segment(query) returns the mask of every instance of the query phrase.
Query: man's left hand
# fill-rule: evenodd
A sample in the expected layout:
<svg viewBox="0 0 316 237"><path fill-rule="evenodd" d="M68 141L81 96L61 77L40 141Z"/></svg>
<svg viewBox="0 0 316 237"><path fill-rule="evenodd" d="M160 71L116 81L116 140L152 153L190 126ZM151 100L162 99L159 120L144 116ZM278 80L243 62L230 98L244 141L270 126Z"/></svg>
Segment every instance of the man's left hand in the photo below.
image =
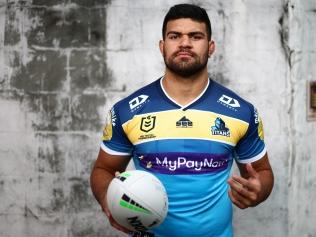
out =
<svg viewBox="0 0 316 237"><path fill-rule="evenodd" d="M247 179L236 175L234 175L228 179L228 185L229 183L231 189L228 192L230 198L233 203L238 207L242 209L255 206L261 202L260 195L262 187L262 185L260 181L258 172L254 169L250 163L245 165L249 176Z"/></svg>

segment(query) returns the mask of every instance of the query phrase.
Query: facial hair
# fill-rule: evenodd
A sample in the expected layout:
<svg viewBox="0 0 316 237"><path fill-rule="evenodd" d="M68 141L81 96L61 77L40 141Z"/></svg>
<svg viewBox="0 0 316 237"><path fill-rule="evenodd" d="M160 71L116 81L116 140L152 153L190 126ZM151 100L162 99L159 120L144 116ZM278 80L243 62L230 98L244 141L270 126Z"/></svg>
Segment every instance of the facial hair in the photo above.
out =
<svg viewBox="0 0 316 237"><path fill-rule="evenodd" d="M208 53L207 51L200 57L194 53L187 49L181 49L172 54L171 56L167 58L166 53L164 48L163 53L164 61L167 68L174 73L184 78L187 78L192 76L204 70L207 65L208 59ZM175 60L179 52L180 54L181 52L185 52L189 53L194 60L183 60L179 62Z"/></svg>

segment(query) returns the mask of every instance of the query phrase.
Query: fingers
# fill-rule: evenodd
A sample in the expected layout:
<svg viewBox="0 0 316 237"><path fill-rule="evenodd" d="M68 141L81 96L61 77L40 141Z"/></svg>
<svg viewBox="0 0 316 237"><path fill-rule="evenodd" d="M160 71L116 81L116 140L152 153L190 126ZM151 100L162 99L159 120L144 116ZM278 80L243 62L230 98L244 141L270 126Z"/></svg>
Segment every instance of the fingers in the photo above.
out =
<svg viewBox="0 0 316 237"><path fill-rule="evenodd" d="M109 219L111 216L111 214L109 210L107 209L103 209L104 212Z"/></svg>
<svg viewBox="0 0 316 237"><path fill-rule="evenodd" d="M233 175L228 181L228 183L234 185L232 186L236 187L237 191L242 188L244 188L246 190L255 191L255 192L258 191L258 182L257 182L253 179L251 179L251 181L242 177L235 175ZM242 193L244 190L241 190ZM232 180L231 182L229 181Z"/></svg>
<svg viewBox="0 0 316 237"><path fill-rule="evenodd" d="M118 171L115 172L115 177L118 177L120 174L120 172Z"/></svg>
<svg viewBox="0 0 316 237"><path fill-rule="evenodd" d="M118 230L130 235L131 234L133 234L133 231L131 231L117 223L111 214L106 204L104 203L103 202L102 209L103 211L108 218L109 221L112 227L116 228Z"/></svg>
<svg viewBox="0 0 316 237"><path fill-rule="evenodd" d="M227 181L230 186L231 190L230 189L228 193L231 200L235 205L242 209L244 209L251 206L255 206L257 202L259 190L260 189L256 181L253 179L250 181L244 178L237 176L234 175Z"/></svg>
<svg viewBox="0 0 316 237"><path fill-rule="evenodd" d="M233 203L237 206L242 209L249 207L251 204L251 200L249 197L253 195L247 188L240 183L236 182L235 180L231 178L232 179L228 180L228 184L230 185L231 190L229 190L229 195Z"/></svg>
<svg viewBox="0 0 316 237"><path fill-rule="evenodd" d="M253 167L251 163L247 163L246 166L247 171L250 177L257 178L258 178L259 174L257 172Z"/></svg>
<svg viewBox="0 0 316 237"><path fill-rule="evenodd" d="M235 191L239 194L246 197L249 196L250 192L248 186L249 186L248 181L242 178L237 176L232 176L228 181L229 186L230 184L231 189Z"/></svg>
<svg viewBox="0 0 316 237"><path fill-rule="evenodd" d="M131 231L126 228L122 226L116 222L108 209L105 209L104 211L106 215L107 216L110 223L113 228L114 226L114 228L127 234L133 234L133 231Z"/></svg>
<svg viewBox="0 0 316 237"><path fill-rule="evenodd" d="M237 206L242 209L249 208L247 207L253 206L254 200L251 198L243 195L239 193L233 189L230 189L229 192L229 196L232 202Z"/></svg>
<svg viewBox="0 0 316 237"><path fill-rule="evenodd" d="M112 227L116 228L118 230L130 235L130 234L134 234L132 233L134 232L122 226L116 222L112 216L113 215L110 215L109 220L110 223Z"/></svg>
<svg viewBox="0 0 316 237"><path fill-rule="evenodd" d="M232 190L229 190L228 193L230 198L232 202L233 203L238 207L241 209L244 209L248 207L249 206L247 206L243 203L238 200L235 193L234 195Z"/></svg>

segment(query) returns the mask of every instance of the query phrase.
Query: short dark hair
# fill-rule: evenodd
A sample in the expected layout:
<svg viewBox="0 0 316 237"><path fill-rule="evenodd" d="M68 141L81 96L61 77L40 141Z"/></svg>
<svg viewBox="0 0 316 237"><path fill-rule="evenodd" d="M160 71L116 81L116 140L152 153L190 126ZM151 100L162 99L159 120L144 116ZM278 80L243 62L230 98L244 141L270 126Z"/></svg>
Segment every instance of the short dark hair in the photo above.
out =
<svg viewBox="0 0 316 237"><path fill-rule="evenodd" d="M163 39L165 39L166 29L167 24L169 21L176 20L182 18L189 18L195 21L205 23L207 32L208 39L210 40L212 35L211 24L210 20L207 13L205 9L196 5L190 4L178 4L170 8L165 17L163 22L162 33Z"/></svg>

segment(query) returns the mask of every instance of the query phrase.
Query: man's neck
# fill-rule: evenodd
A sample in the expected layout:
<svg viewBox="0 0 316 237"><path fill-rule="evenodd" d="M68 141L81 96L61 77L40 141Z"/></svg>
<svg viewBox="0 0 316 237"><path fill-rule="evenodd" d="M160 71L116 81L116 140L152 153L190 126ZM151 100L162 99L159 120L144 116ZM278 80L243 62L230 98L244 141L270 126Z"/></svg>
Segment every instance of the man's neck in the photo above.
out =
<svg viewBox="0 0 316 237"><path fill-rule="evenodd" d="M175 74L167 69L164 78L162 82L164 89L168 95L170 97L179 104L183 106L187 105L196 99L204 90L208 83L208 75L206 69L197 74L190 77L185 78Z"/></svg>

